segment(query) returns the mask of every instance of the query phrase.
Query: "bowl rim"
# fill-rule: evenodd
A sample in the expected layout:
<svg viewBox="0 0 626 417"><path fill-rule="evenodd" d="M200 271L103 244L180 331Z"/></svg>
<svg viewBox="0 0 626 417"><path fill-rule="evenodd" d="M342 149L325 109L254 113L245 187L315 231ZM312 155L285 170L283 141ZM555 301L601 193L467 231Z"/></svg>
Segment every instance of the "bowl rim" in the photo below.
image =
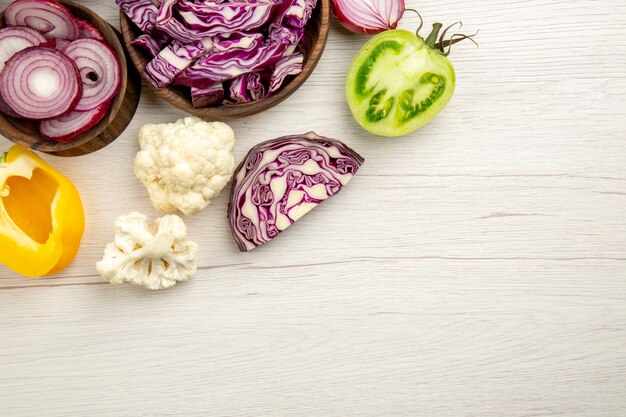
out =
<svg viewBox="0 0 626 417"><path fill-rule="evenodd" d="M188 97L183 97L170 86L160 89L156 88L148 82L145 83L156 95L181 110L193 115L209 119L222 120L230 120L253 115L268 110L284 101L300 88L314 71L322 56L327 42L330 30L331 6L331 0L319 0L316 8L319 8L320 31L317 43L313 45L311 54L306 57L303 67L303 71L292 79L275 94L269 97L247 103L235 104L221 104L210 107L195 108ZM120 26L125 46L132 62L141 77L145 81L143 73L145 56L130 43L135 39L130 39L130 35L136 31L135 26L124 12L120 9ZM307 25L311 24L311 20Z"/></svg>
<svg viewBox="0 0 626 417"><path fill-rule="evenodd" d="M90 142L103 132L112 123L122 107L125 92L129 81L126 58L123 44L113 26L95 12L84 5L72 0L55 0L69 9L74 14L73 9L77 9L83 14L89 17L89 23L95 23L98 19L104 23L103 25L97 24L98 28L104 30L105 43L116 53L120 67L120 82L118 91L111 101L112 105L109 111L98 124L87 131L80 134L77 139L66 143L53 141L40 135L28 135L38 141L33 143L17 139L18 133L24 136L24 132L13 127L12 119L0 113L0 122L4 125L2 131L9 140L21 146L46 153L66 151L80 147ZM0 12L0 23L5 27L4 15L6 8ZM109 40L113 40L113 46Z"/></svg>

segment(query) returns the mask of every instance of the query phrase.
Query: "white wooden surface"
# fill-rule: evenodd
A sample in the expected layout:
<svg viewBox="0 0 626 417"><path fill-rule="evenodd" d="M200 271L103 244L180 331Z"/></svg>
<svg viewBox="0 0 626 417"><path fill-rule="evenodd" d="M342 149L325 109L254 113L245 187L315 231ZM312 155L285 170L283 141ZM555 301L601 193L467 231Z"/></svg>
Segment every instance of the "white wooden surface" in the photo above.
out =
<svg viewBox="0 0 626 417"><path fill-rule="evenodd" d="M112 237L114 218L134 210L156 216L144 189L132 173L137 130L143 123L173 121L183 115L144 89L138 113L126 133L106 149L84 158L45 158L75 181L83 196L87 214L87 229L78 258L63 275L28 281L0 267L0 416L258 416L623 417L626 413L626 4L621 0L534 0L470 1L444 0L436 2L407 2L420 9L429 24L435 19L450 23L462 17L469 33L480 27L480 49L460 44L451 55L458 72L458 90L450 106L434 123L405 139L382 140L363 133L352 119L344 101L343 82L351 57L366 40L334 27L322 63L304 87L285 103L267 113L232 123L238 137L236 156L239 160L253 144L277 136L313 130L345 141L367 157L362 171L342 193L323 205L270 245L241 255L228 234L226 192L201 214L188 220L191 237L201 245L200 270L195 280L159 294L128 286L112 287L97 276L93 266ZM112 0L84 2L117 25L117 12ZM402 26L416 28L413 16ZM11 144L0 138L2 149Z"/></svg>

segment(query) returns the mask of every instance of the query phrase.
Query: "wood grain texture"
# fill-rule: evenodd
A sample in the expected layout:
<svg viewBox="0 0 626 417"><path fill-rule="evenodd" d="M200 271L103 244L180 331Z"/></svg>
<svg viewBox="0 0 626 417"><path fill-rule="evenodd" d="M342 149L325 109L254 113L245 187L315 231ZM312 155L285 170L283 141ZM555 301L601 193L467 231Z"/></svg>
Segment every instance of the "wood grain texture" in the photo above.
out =
<svg viewBox="0 0 626 417"><path fill-rule="evenodd" d="M182 87L170 86L166 88L158 89L147 83L146 84L155 94L183 111L202 117L214 120L229 120L252 115L265 111L283 102L302 86L315 69L325 48L330 28L331 6L331 0L319 0L306 27L302 51L304 58L302 72L294 77L289 77L283 87L276 93L269 97L251 102L235 104L225 104L207 107L194 107L188 87ZM130 43L143 33L124 13L119 11L120 23L125 45L132 62L141 75L151 58Z"/></svg>
<svg viewBox="0 0 626 417"><path fill-rule="evenodd" d="M121 34L96 12L79 3L69 0L59 0L63 5L67 7L74 16L91 22L102 34L117 56L121 69L121 76L119 90L116 96L112 98L111 108L106 116L98 123L86 132L76 136L72 142L66 143L59 143L43 138L39 132L39 122L25 119L10 117L0 113L0 133L19 145L32 149L60 156L79 156L94 152L106 146L119 137L129 124L135 114L139 101L139 97L141 90L141 81L138 73L130 61L123 47ZM0 15L0 28L4 26L4 11Z"/></svg>
<svg viewBox="0 0 626 417"><path fill-rule="evenodd" d="M79 158L45 157L77 183L87 209L87 230L79 257L63 275L32 281L0 268L0 416L118 416L495 417L623 417L626 413L626 123L626 4L618 0L529 0L475 1L442 0L408 5L418 7L428 22L463 20L469 33L480 27L480 48L457 44L451 57L457 69L458 89L450 105L434 122L410 137L385 141L364 133L352 119L344 99L342 83L351 59L366 38L349 34L333 23L326 51L309 81L284 103L264 113L230 123L237 133L236 157L239 161L254 144L269 138L309 131L341 139L367 158L362 170L344 191L315 210L273 242L250 253L240 254L231 238L226 219L227 194L220 195L205 212L187 220L191 237L200 244L200 271L194 280L158 294L131 287L112 287L96 276L94 265L112 237L114 218L134 210L157 216L143 187L133 174L137 130L143 123L173 121L184 114L144 89L138 113L122 137L101 151ZM118 22L114 2L84 1L111 22ZM411 15L401 26L415 29L418 21Z"/></svg>

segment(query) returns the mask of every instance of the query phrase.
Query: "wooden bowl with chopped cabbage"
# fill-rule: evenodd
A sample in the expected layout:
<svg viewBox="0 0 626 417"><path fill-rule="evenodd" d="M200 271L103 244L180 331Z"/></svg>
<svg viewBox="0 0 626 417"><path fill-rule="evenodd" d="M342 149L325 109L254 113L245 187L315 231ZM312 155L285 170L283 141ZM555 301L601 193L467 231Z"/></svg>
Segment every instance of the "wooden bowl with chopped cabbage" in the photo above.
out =
<svg viewBox="0 0 626 417"><path fill-rule="evenodd" d="M312 73L322 54L328 37L330 16L330 0L260 0L253 2L198 2L191 0L115 0L120 9L121 27L125 45L133 63L143 78L156 94L186 112L209 119L226 120L258 113L277 105L296 91Z"/></svg>
<svg viewBox="0 0 626 417"><path fill-rule="evenodd" d="M139 101L141 81L133 66L128 66L120 34L98 15L81 4L71 1L39 0L15 0L10 3L0 15L0 134L23 147L61 156L78 156L101 149L119 136L131 121Z"/></svg>

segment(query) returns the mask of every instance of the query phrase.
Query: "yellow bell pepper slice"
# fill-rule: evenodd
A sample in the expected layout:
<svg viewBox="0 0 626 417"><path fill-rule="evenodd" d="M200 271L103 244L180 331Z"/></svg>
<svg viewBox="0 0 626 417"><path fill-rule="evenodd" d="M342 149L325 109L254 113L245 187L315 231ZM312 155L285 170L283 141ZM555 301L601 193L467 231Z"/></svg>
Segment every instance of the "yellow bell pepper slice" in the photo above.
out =
<svg viewBox="0 0 626 417"><path fill-rule="evenodd" d="M61 271L71 263L78 251L84 230L84 213L80 196L75 186L62 174L44 161L34 153L20 146L14 146L7 152L0 155L0 262L16 272L28 277L35 278Z"/></svg>

